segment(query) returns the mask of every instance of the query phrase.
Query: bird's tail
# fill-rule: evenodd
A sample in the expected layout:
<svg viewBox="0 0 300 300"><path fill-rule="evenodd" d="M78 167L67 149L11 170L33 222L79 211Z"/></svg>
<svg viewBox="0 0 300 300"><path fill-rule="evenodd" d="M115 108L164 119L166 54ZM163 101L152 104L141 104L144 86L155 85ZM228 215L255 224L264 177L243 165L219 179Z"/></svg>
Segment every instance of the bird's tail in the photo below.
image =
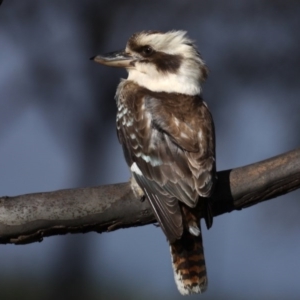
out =
<svg viewBox="0 0 300 300"><path fill-rule="evenodd" d="M182 295L186 295L196 293L202 293L206 290L207 286L207 279L206 270L202 240L202 236L199 228L197 226L198 232L194 232L197 230L194 228L186 228L183 233L182 238L170 244L170 248L172 259L172 263L174 274L176 284L179 291Z"/></svg>

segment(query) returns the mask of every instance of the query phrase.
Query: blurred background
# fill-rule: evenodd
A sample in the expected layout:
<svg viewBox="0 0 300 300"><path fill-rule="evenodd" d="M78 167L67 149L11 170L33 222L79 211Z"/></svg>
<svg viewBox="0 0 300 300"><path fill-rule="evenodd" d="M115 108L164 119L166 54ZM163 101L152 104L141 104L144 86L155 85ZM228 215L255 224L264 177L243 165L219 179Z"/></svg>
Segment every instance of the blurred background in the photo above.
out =
<svg viewBox="0 0 300 300"><path fill-rule="evenodd" d="M272 0L224 1L194 1L188 0L158 1L32 0L22 1L3 1L0 11L0 196L11 196L20 194L108 184L128 181L129 175L115 131L115 119L116 109L114 95L119 79L126 76L126 71L103 67L88 60L90 56L123 48L132 33L146 29L170 30L175 29L187 30L198 46L210 70L210 75L204 87L204 97L213 114L216 127L218 171L259 161L298 147L300 143L300 2ZM151 225L101 234L93 233L61 236L46 238L43 242L23 246L0 245L0 299L67 299L182 299L175 286L167 243L160 229ZM292 193L241 211L224 215L215 219L213 228L208 231L203 227L204 241L210 288L205 294L189 297L195 299L300 299L300 245L299 190Z"/></svg>

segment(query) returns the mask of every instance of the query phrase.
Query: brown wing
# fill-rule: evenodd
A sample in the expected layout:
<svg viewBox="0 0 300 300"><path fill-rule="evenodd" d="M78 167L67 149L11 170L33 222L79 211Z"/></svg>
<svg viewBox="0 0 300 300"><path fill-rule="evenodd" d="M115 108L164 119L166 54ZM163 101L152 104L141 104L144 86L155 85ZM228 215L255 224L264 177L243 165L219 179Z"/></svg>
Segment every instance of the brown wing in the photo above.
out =
<svg viewBox="0 0 300 300"><path fill-rule="evenodd" d="M181 238L183 231L182 216L179 204L177 199L168 195L162 194L161 187L154 182L148 179L144 176L141 176L135 173L132 173L139 185L144 191L145 195L149 201L157 220L165 234L170 242L173 242Z"/></svg>
<svg viewBox="0 0 300 300"><path fill-rule="evenodd" d="M137 182L144 191L152 207L157 219L170 242L181 237L183 230L181 211L178 200L183 202L192 207L196 205L199 195L206 197L210 195L214 179L214 141L212 120L206 107L199 97L187 97L183 99L176 99L179 95L173 94L171 99L170 94L162 93L158 97L148 96L138 93L124 96L128 101L124 105L126 113L121 113L117 123L119 139L122 144L127 162L130 167ZM181 103L181 100L185 100L185 104Z"/></svg>
<svg viewBox="0 0 300 300"><path fill-rule="evenodd" d="M208 197L211 195L213 186L215 181L215 141L213 120L209 111L206 105L199 96L171 95L175 98L169 99L168 93L160 98L146 97L145 101L146 107L151 113L153 127L164 134L164 143L157 149L160 154L164 151L161 147L166 147L168 151L168 156L161 159L172 166L172 171L171 178L164 168L160 168L160 173L165 175L170 180L161 183L170 194L191 207L195 206L199 197L197 196Z"/></svg>

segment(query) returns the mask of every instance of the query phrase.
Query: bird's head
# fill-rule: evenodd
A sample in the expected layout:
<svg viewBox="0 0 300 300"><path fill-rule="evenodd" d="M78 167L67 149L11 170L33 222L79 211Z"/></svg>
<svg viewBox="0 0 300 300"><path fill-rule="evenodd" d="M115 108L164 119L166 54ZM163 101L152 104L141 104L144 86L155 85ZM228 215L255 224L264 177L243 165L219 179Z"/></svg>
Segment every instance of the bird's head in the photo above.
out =
<svg viewBox="0 0 300 300"><path fill-rule="evenodd" d="M172 92L193 95L200 94L201 90L201 83L206 79L208 71L193 41L188 38L185 31L171 31L167 32L151 31L143 31L133 35L128 41L125 50L110 53L106 55L98 55L92 58L94 60L99 63L110 66L126 68L129 74L127 80L131 80L144 87L155 92Z"/></svg>

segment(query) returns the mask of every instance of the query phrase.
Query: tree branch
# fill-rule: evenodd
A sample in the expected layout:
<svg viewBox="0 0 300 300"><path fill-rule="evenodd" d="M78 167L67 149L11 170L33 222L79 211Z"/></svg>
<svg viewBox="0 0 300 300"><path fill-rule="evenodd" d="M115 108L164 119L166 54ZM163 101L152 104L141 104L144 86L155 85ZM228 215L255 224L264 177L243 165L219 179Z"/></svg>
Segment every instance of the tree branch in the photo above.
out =
<svg viewBox="0 0 300 300"><path fill-rule="evenodd" d="M40 241L45 237L60 234L86 232L94 231L99 232L110 231L118 229L155 223L155 219L147 201L142 202L133 195L129 183L118 184L87 188L63 190L53 192L29 194L13 197L0 197L0 243L4 244L8 243L23 244ZM267 160L235 169L218 172L218 182L213 198L213 215L217 216L224 213L245 208L292 191L300 187L300 148ZM197 207L201 215L203 207Z"/></svg>

